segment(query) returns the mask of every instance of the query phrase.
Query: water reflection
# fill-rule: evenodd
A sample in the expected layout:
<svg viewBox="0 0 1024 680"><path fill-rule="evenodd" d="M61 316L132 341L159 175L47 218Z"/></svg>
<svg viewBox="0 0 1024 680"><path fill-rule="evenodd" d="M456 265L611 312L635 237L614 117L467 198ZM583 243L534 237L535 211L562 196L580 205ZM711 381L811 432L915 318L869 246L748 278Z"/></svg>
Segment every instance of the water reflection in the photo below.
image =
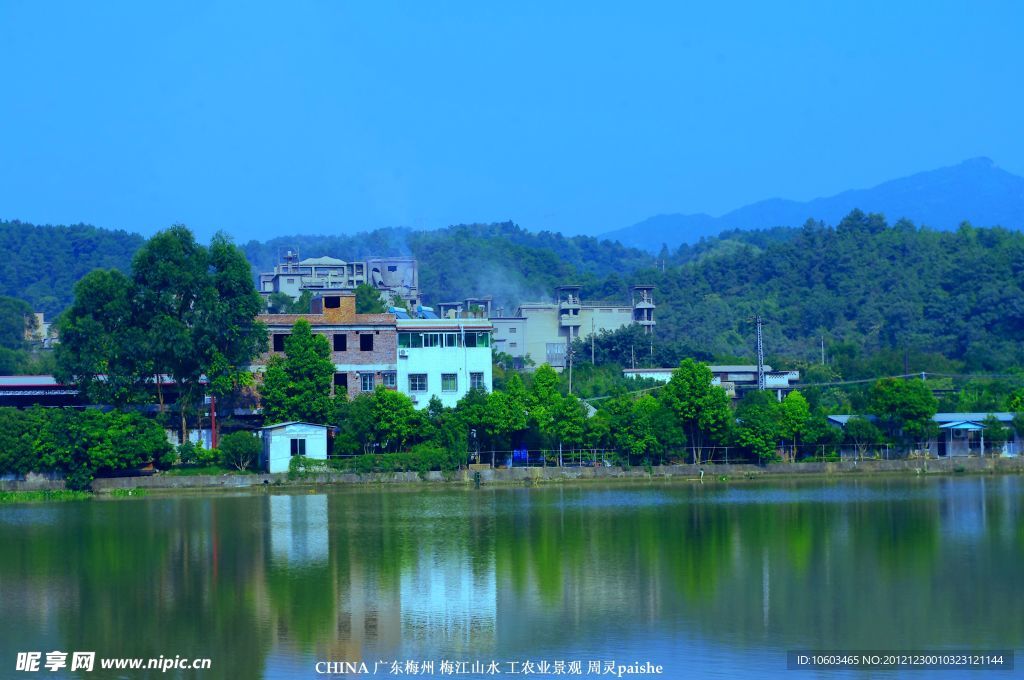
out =
<svg viewBox="0 0 1024 680"><path fill-rule="evenodd" d="M215 667L203 677L255 677L291 673L307 677L315 659L632 658L687 665L695 654L718 654L724 666L761 662L763 671L782 670L786 648L1019 648L1024 640L1024 538L1022 478L1006 476L728 486L682 484L603 488L393 491L374 489L316 493L162 498L0 508L0 649L5 660L24 650L97 650L102 656L210 656Z"/></svg>

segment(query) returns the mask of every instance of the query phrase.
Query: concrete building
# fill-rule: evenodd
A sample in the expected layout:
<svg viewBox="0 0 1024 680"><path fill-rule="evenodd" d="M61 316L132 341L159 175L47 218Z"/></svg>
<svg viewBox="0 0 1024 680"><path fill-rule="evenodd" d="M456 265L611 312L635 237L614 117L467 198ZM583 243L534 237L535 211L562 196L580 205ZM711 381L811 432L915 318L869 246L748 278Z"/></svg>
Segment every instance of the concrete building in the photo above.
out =
<svg viewBox="0 0 1024 680"><path fill-rule="evenodd" d="M452 406L473 387L492 390L491 322L485 318L449 319L427 318L408 318L408 314L356 314L353 293L339 293L313 298L311 314L268 314L259 316L258 320L267 325L270 336L269 351L260 357L253 371L260 372L270 357L285 351L285 341L297 319L305 319L311 324L313 332L325 335L332 348L331 358L335 366L334 386L335 394L344 393L351 398L380 386L407 394L419 408L426 406L432 396L437 395L445 406Z"/></svg>
<svg viewBox="0 0 1024 680"><path fill-rule="evenodd" d="M292 457L299 456L323 460L327 459L327 426L296 421L273 424L260 429L260 434L263 445L260 458L260 468L271 473L287 472Z"/></svg>
<svg viewBox="0 0 1024 680"><path fill-rule="evenodd" d="M398 366L397 375L398 389L410 397L418 408L425 407L433 395L438 396L445 407L452 407L473 388L492 390L491 322L486 319L398 319Z"/></svg>
<svg viewBox="0 0 1024 680"><path fill-rule="evenodd" d="M284 293L296 299L304 291L308 290L320 295L354 291L359 285L368 284L385 293L398 296L412 308L421 303L418 281L418 271L416 259L409 257L377 257L356 261L347 261L325 256L300 260L296 251L288 251L273 271L260 273L258 289L265 298L274 293Z"/></svg>
<svg viewBox="0 0 1024 680"><path fill-rule="evenodd" d="M732 400L739 400L747 390L757 389L757 365L708 365L713 377L712 384L723 387ZM778 399L782 399L790 392L797 388L795 384L799 379L799 371L776 371L769 365L764 365L766 389L774 391ZM674 368L637 368L623 370L623 376L628 377L648 378L664 382L669 382Z"/></svg>
<svg viewBox="0 0 1024 680"><path fill-rule="evenodd" d="M444 319L469 318L491 318L493 308L493 297L470 297L462 301L442 302L437 304L437 316Z"/></svg>
<svg viewBox="0 0 1024 680"><path fill-rule="evenodd" d="M629 304L585 302L580 297L581 286L567 285L556 288L556 302L522 302L513 317L500 316L491 319L494 327L495 348L522 360L528 355L535 364L548 363L557 369L567 367L566 352L573 340L604 331L613 331L633 323L641 325L650 333L655 326L654 313L653 286L635 286L630 289L632 298Z"/></svg>
<svg viewBox="0 0 1024 680"><path fill-rule="evenodd" d="M343 392L351 398L362 392L372 392L379 384L392 389L397 388L397 339L395 315L391 314L356 314L355 309L355 297L353 293L344 292L313 298L310 314L265 314L256 318L266 325L270 336L269 351L259 358L254 369L258 373L273 354L284 354L285 340L298 318L307 320L315 332L326 336L331 346L331 358L335 365L334 388L336 393Z"/></svg>

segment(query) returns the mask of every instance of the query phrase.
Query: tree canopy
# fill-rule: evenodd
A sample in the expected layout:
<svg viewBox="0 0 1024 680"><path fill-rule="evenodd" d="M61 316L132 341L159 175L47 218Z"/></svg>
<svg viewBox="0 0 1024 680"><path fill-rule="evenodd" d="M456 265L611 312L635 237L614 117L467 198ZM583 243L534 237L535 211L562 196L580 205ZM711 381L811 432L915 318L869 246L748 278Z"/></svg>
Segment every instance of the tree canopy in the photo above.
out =
<svg viewBox="0 0 1024 680"><path fill-rule="evenodd" d="M138 250L132 262L131 277L116 270L94 270L75 286L75 300L59 321L61 341L56 350L58 378L79 384L93 402L120 405L152 401L151 383L159 374L173 377L184 431L186 411L197 401L203 375L223 391L228 384L238 383L252 358L266 347L266 329L254 319L264 306L255 288L249 263L224 234L216 235L208 248L197 243L189 229L179 225L157 233Z"/></svg>

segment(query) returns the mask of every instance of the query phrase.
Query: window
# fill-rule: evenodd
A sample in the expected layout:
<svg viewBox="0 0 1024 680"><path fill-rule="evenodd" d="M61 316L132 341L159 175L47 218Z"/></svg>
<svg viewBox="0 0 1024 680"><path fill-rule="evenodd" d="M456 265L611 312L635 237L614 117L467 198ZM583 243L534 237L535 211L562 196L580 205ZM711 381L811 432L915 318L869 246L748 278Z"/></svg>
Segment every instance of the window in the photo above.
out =
<svg viewBox="0 0 1024 680"><path fill-rule="evenodd" d="M291 456L306 456L306 440L301 438L292 438L290 441Z"/></svg>
<svg viewBox="0 0 1024 680"><path fill-rule="evenodd" d="M407 332L398 332L397 344L398 348L409 348L411 345L411 334Z"/></svg>
<svg viewBox="0 0 1024 680"><path fill-rule="evenodd" d="M334 374L333 383L336 388L344 388L347 390L348 383L347 378L347 373L342 372L338 372Z"/></svg>
<svg viewBox="0 0 1024 680"><path fill-rule="evenodd" d="M512 334L518 333L517 332L517 328L515 327L510 327L509 329L509 333Z"/></svg>
<svg viewBox="0 0 1024 680"><path fill-rule="evenodd" d="M472 348L477 346L477 334L474 332L466 332L465 335L465 346L468 348Z"/></svg>
<svg viewBox="0 0 1024 680"><path fill-rule="evenodd" d="M360 351L372 351L374 347L374 336L369 333L364 333L359 335L360 343Z"/></svg>
<svg viewBox="0 0 1024 680"><path fill-rule="evenodd" d="M391 389L395 389L397 385L397 376L395 372L386 372L382 374L382 382L384 387Z"/></svg>
<svg viewBox="0 0 1024 680"><path fill-rule="evenodd" d="M397 270L397 266L395 265L388 265L386 269L390 272L396 272Z"/></svg>
<svg viewBox="0 0 1024 680"><path fill-rule="evenodd" d="M515 342L510 342L509 345L509 347L517 347L517 343Z"/></svg>
<svg viewBox="0 0 1024 680"><path fill-rule="evenodd" d="M444 333L444 347L456 347L460 345L458 341L459 335L456 333Z"/></svg>
<svg viewBox="0 0 1024 680"><path fill-rule="evenodd" d="M285 339L288 334L273 334L273 351L277 352L281 352L285 351Z"/></svg>
<svg viewBox="0 0 1024 680"><path fill-rule="evenodd" d="M293 278L288 278L287 281L288 284L293 284L295 283L295 279Z"/></svg>
<svg viewBox="0 0 1024 680"><path fill-rule="evenodd" d="M372 373L360 373L361 391L366 392L372 392L375 388L375 375Z"/></svg>
<svg viewBox="0 0 1024 680"><path fill-rule="evenodd" d="M442 391L445 392L453 392L457 391L457 374L447 373L441 375Z"/></svg>
<svg viewBox="0 0 1024 680"><path fill-rule="evenodd" d="M328 296L324 298L324 307L330 309L336 309L340 308L340 296Z"/></svg>
<svg viewBox="0 0 1024 680"><path fill-rule="evenodd" d="M428 388L427 378L427 374L409 374L409 392L426 392Z"/></svg>
<svg viewBox="0 0 1024 680"><path fill-rule="evenodd" d="M347 335L343 333L338 333L333 335L333 351L338 352L347 351Z"/></svg>
<svg viewBox="0 0 1024 680"><path fill-rule="evenodd" d="M485 389L484 380L484 374L481 372L470 372L470 389Z"/></svg>
<svg viewBox="0 0 1024 680"><path fill-rule="evenodd" d="M423 347L440 347L441 335L437 333L422 333L423 343Z"/></svg>
<svg viewBox="0 0 1024 680"><path fill-rule="evenodd" d="M482 347L490 347L490 333L486 331L477 333L477 346Z"/></svg>

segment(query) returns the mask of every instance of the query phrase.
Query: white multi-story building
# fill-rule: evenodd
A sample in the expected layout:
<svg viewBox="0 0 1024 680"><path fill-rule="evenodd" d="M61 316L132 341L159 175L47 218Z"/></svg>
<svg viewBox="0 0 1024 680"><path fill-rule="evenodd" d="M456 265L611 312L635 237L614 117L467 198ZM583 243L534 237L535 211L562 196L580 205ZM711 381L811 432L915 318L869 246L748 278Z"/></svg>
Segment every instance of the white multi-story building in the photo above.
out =
<svg viewBox="0 0 1024 680"><path fill-rule="evenodd" d="M398 319L397 382L398 390L412 398L418 408L425 407L433 395L437 395L445 407L452 407L473 388L492 390L491 322L487 319Z"/></svg>
<svg viewBox="0 0 1024 680"><path fill-rule="evenodd" d="M756 365L708 365L709 370L712 374L711 384L722 387L733 400L741 398L746 391L757 389L758 382ZM775 391L776 397L780 400L795 389L800 376L799 371L793 370L775 370L769 365L764 365L766 389ZM623 375L628 378L646 378L668 383L675 368L623 368Z"/></svg>

